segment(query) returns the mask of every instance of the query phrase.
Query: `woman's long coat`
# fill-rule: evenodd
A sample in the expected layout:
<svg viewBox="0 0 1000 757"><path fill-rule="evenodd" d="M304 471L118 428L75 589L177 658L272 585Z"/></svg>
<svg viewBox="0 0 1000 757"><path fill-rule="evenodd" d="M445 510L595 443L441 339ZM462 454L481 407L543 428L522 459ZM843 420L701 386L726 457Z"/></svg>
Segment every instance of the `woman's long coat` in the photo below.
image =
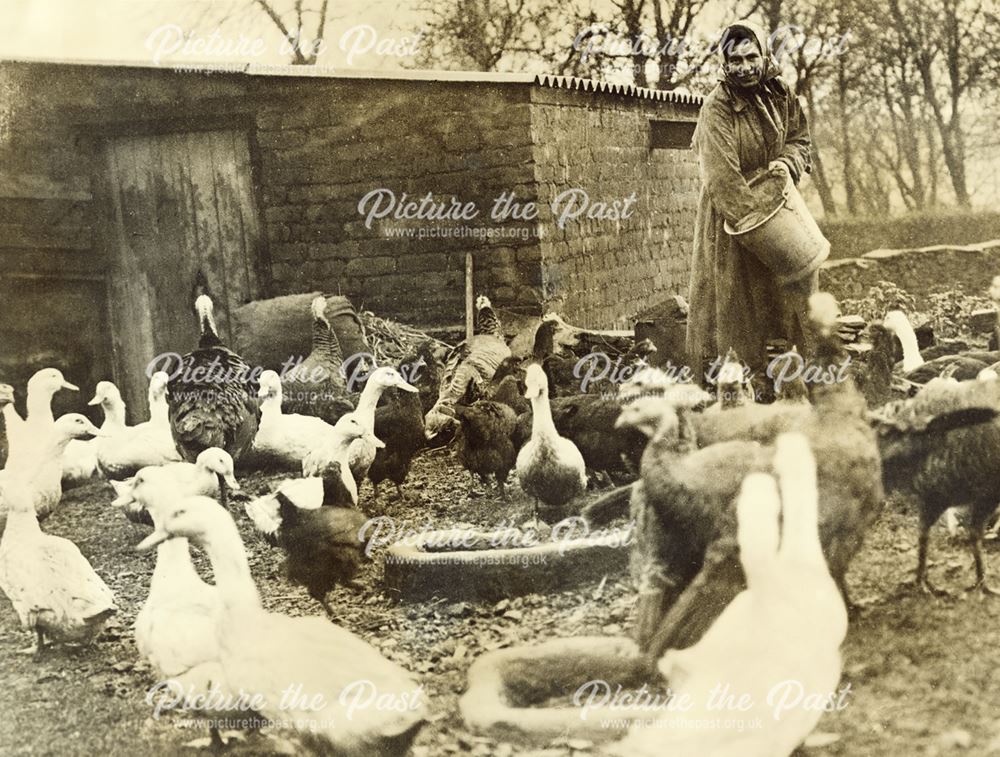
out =
<svg viewBox="0 0 1000 757"><path fill-rule="evenodd" d="M702 187L697 212L690 293L687 344L689 359L695 371L731 348L756 371L766 366L765 343L770 338L785 338L803 350L805 337L802 328L808 294L815 288L815 276L788 288L779 288L769 270L751 252L741 247L722 228L726 220L732 224L761 209L746 181L778 158L787 165L795 183L810 169L810 141L806 121L797 97L780 78L774 77L756 90L760 97L747 97L729 82L722 82L708 95L702 107L693 142L699 162ZM765 108L768 118L762 117L761 107Z"/></svg>

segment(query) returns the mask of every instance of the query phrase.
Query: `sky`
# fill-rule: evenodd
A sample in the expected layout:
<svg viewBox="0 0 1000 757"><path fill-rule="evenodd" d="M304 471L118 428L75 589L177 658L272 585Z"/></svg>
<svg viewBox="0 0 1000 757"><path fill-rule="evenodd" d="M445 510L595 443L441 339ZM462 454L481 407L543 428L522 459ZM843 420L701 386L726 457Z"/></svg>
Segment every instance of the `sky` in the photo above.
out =
<svg viewBox="0 0 1000 757"><path fill-rule="evenodd" d="M262 64L287 64L291 55L281 50L282 37L270 21L257 13L242 11L220 28L218 20L233 8L245 8L248 0L0 0L0 58L25 58L140 61L150 63L173 63L249 61ZM328 49L319 57L322 65L338 68L348 66L367 69L399 68L414 46L413 39L420 30L420 15L385 0L337 0L329 5L335 10L327 24ZM182 34L197 30L193 43L202 45L202 49L184 49ZM288 5L287 0L274 0L279 7ZM210 34L218 28L214 45Z"/></svg>

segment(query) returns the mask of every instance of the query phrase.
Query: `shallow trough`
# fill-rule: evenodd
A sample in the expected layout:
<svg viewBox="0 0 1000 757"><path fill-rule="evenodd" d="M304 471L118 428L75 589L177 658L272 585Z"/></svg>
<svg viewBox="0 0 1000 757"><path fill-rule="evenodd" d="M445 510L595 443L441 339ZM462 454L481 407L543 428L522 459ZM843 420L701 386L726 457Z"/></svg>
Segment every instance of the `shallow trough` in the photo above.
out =
<svg viewBox="0 0 1000 757"><path fill-rule="evenodd" d="M550 536L533 543L516 529L485 531L458 528L426 532L393 544L386 549L384 580L387 591L405 601L420 601L435 597L456 600L494 602L511 596L558 591L625 571L628 563L631 535L630 530L611 531L574 538L564 538L571 532L557 525Z"/></svg>
<svg viewBox="0 0 1000 757"><path fill-rule="evenodd" d="M475 732L499 739L543 743L565 736L597 742L621 738L633 723L654 717L665 708L666 694L633 641L623 637L578 637L556 639L542 643L493 651L480 656L469 669L467 690L459 702L460 711L467 725Z"/></svg>

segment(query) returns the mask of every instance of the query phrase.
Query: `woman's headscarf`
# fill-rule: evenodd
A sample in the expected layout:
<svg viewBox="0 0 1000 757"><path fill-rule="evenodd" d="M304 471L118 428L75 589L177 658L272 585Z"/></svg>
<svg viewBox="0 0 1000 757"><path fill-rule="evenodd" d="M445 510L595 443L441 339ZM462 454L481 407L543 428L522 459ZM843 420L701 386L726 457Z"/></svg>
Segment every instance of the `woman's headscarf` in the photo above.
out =
<svg viewBox="0 0 1000 757"><path fill-rule="evenodd" d="M763 29L755 23L745 21L730 25L723 31L718 48L721 58L720 79L738 87L738 82L731 78L726 68L726 52L732 49L734 45L733 39L740 41L748 38L755 43L763 59L763 74L759 85L777 76L781 72L770 48L770 40Z"/></svg>
<svg viewBox="0 0 1000 757"><path fill-rule="evenodd" d="M765 140L770 145L781 141L782 132L764 101L774 101L774 97L783 95L782 87L778 82L780 68L772 53L769 38L761 27L752 22L743 21L729 26L724 30L719 43L719 51L721 59L720 79L729 91L731 96L742 99L756 111L759 117ZM748 38L756 43L763 59L763 67L760 81L752 87L741 86L730 74L726 64L726 53L733 45L733 36L740 40Z"/></svg>

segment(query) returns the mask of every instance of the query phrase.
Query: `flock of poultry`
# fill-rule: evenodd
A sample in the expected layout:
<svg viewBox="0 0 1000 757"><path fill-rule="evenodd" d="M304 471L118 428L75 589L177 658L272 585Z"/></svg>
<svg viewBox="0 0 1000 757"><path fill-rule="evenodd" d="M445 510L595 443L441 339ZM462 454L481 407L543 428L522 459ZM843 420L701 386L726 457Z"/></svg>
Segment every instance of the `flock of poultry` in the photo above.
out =
<svg viewBox="0 0 1000 757"><path fill-rule="evenodd" d="M511 470L544 521L578 514L587 483L606 476L620 483L581 511L596 526L630 514L638 526L631 565L639 587L636 636L641 649L676 691L707 692L714 675L744 682L754 690L775 676L797 675L830 689L840 677L839 647L846 632L846 571L891 491L910 496L921 513L917 586L938 593L926 578L929 529L948 508L967 505L977 590L990 593L982 551L984 530L1000 499L1000 437L999 353L931 348L921 357L912 327L899 310L869 328L873 348L840 382L788 382L772 404L755 404L735 355L728 355L717 380L717 397L647 365L655 347L643 339L621 357L632 375L611 394L581 393L571 327L554 314L540 320L527 355L514 355L488 297L476 299L476 334L443 356L427 341L395 367L374 367L357 396L349 392L341 367L344 358L321 296L312 302L313 351L294 374L257 373L219 338L209 295L195 299L200 341L174 371L149 377L150 420L128 427L121 394L111 382L100 382L91 401L105 412L100 429L79 413L53 418L50 401L58 390L77 390L56 368L41 370L28 381L26 418L16 412L12 387L0 385L9 456L0 478L0 584L25 626L36 634L36 655L52 642L90 643L116 610L114 595L71 541L42 532L40 523L59 503L64 485L100 476L110 480L126 516L155 529L137 548L158 551L148 596L135 621L136 647L159 673L197 691L256 692L255 712L298 731L306 748L341 754L404 754L429 713L415 679L372 647L325 617L293 618L263 609L229 505L239 469L295 470L267 495L242 501L257 530L287 553L287 573L335 618L326 596L335 585L352 583L366 554L359 494L363 481L394 483L400 497L413 458L429 445L454 442L459 463L485 483L492 476L502 496ZM787 720L765 734L673 733L678 746L704 754L789 754L814 727L820 712ZM835 300L822 292L809 301L820 376L846 364ZM408 705L344 716L343 689L361 679ZM289 709L281 694L291 681L322 696L326 709ZM616 748L623 754L662 752L664 734L634 732ZM189 540L207 552L216 583L205 583L192 562ZM903 347L903 362L892 365L895 341ZM802 634L772 633L794 622ZM901 384L909 396L885 402Z"/></svg>

